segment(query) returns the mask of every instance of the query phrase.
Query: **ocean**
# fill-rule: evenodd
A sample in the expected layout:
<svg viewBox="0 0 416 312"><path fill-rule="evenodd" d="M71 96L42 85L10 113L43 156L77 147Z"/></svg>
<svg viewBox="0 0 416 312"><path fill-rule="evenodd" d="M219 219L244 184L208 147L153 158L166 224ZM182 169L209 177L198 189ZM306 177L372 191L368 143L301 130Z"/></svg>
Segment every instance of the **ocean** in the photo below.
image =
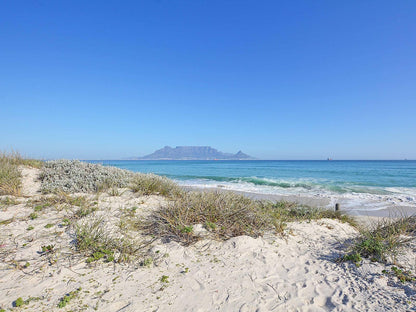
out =
<svg viewBox="0 0 416 312"><path fill-rule="evenodd" d="M335 202L340 202L344 208L351 210L378 210L394 207L405 207L416 208L416 161L268 161L264 160L248 161L141 161L108 160L104 161L90 161L137 172L152 173L165 176L174 180L184 186L204 188L219 188L254 194L260 194L274 196L305 197L317 199L326 199L326 206L333 206Z"/></svg>

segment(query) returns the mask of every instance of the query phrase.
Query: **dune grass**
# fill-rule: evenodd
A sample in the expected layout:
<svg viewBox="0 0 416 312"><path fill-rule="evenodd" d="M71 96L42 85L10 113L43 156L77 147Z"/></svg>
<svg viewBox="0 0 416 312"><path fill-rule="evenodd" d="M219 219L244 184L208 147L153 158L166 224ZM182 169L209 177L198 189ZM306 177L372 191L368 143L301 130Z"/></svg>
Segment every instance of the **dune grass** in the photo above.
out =
<svg viewBox="0 0 416 312"><path fill-rule="evenodd" d="M75 233L76 235L76 250L86 256L87 256L87 263L91 263L102 259L106 262L127 262L137 257L140 246L134 246L129 240L121 238L116 238L110 235L106 228L104 220L101 218L92 218L94 219L86 220L76 225Z"/></svg>
<svg viewBox="0 0 416 312"><path fill-rule="evenodd" d="M43 193L53 192L55 195L27 202L33 208L35 213L41 213L44 208L52 206L59 210L66 207L78 206L80 208L61 223L74 226L76 237L76 250L87 256L90 262L102 259L109 261L123 261L138 254L140 246L134 246L126 239L115 239L104 230L106 226L104 220L92 221L90 217L98 208L97 203L80 196L71 196L63 192L94 192L106 190L113 196L121 196L120 188L128 187L131 191L140 195L162 195L168 200L146 218L140 220L132 214L129 220L120 220L120 224L129 224L127 228L138 231L154 239L174 240L189 245L201 238L200 229L196 231L195 225L201 225L209 237L216 239L223 240L242 235L257 237L269 232L284 234L287 222L308 221L323 218L332 218L355 225L354 219L338 212L322 210L287 202L271 202L254 200L234 192L216 191L186 191L170 179L152 174L135 173L120 169L75 161L61 160L44 163L41 174L42 188ZM14 168L23 162L17 157L2 157L1 160ZM18 170L16 181L20 181Z"/></svg>
<svg viewBox="0 0 416 312"><path fill-rule="evenodd" d="M368 226L364 226L359 229L360 235L353 242L344 256L339 259L342 261L354 261L358 266L363 258L368 258L372 261L383 262L394 261L396 257L405 246L411 241L415 239L416 233L416 216L400 216L395 218L382 218L374 222Z"/></svg>
<svg viewBox="0 0 416 312"><path fill-rule="evenodd" d="M30 159L26 159L22 158L20 154L13 151L9 153L5 152L0 152L0 195L8 195L19 196L21 191L21 174L18 166L23 165L37 168L41 167L43 162L38 160Z"/></svg>
<svg viewBox="0 0 416 312"><path fill-rule="evenodd" d="M20 153L15 151L10 151L12 152L0 152L0 161L7 159L7 161L13 165L17 166L21 165L39 169L43 167L44 162L41 160L26 158L22 157Z"/></svg>
<svg viewBox="0 0 416 312"><path fill-rule="evenodd" d="M129 186L132 191L141 195L160 195L168 197L174 197L179 195L182 193L182 189L175 183L171 180L167 178L153 174L145 174L139 173L134 175Z"/></svg>
<svg viewBox="0 0 416 312"><path fill-rule="evenodd" d="M0 195L8 195L19 196L21 188L21 174L19 170L17 165L13 164L7 157L0 157Z"/></svg>
<svg viewBox="0 0 416 312"><path fill-rule="evenodd" d="M174 199L165 206L160 208L152 213L150 217L144 224L144 228L148 234L170 239L188 244L197 240L198 236L193 233L193 225L198 224L202 224L209 230L221 239L226 239L234 236L243 235L259 236L267 226L267 222L265 217L258 209L256 202L246 197L234 193L222 192L188 192Z"/></svg>
<svg viewBox="0 0 416 312"><path fill-rule="evenodd" d="M324 218L331 218L349 222L354 225L354 219L337 212L331 212L308 207L300 207L296 204L287 202L280 202L276 203L253 200L245 196L230 192L185 192L174 198L166 205L154 211L147 220L140 225L146 234L165 239L178 241L188 245L200 239L199 233L194 233L194 226L201 223L212 237L222 240L226 240L232 237L243 235L255 237L262 236L267 230L283 234L286 226L286 222L310 220Z"/></svg>
<svg viewBox="0 0 416 312"><path fill-rule="evenodd" d="M261 208L265 214L269 215L272 220L275 224L276 229L280 232L280 229L284 229L286 222L305 221L317 220L323 218L336 219L342 222L346 222L355 227L357 226L356 220L351 216L345 214L340 211L336 211L317 208L304 205L300 205L294 202L281 201L277 202L273 202L261 201Z"/></svg>

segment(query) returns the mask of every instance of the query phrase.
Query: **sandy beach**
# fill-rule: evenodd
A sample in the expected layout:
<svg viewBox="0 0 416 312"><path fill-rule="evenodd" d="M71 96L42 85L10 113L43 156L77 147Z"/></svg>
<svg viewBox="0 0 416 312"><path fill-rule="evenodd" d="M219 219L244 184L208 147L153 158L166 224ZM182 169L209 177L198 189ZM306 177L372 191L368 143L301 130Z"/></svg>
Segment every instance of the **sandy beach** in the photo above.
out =
<svg viewBox="0 0 416 312"><path fill-rule="evenodd" d="M346 223L331 219L324 219L288 223L284 236L270 233L257 238L240 236L221 241L207 238L206 231L202 226L194 225L194 231L199 233L201 239L188 247L178 242L157 239L144 249L137 261L118 263L103 260L91 261L81 254L74 252L75 228L66 226L65 219L80 209L76 202L40 206L50 195L40 194L39 169L21 167L23 179L22 192L20 197L0 196L0 309L7 311L242 311L411 311L416 309L416 286L414 281L402 282L394 275L389 273L394 263L381 263L363 259L359 267L351 262L338 262L339 257L345 253L345 245L359 234L357 229ZM94 211L76 222L81 223L99 221L105 231L116 237L123 218L127 214L144 217L155 209L166 204L168 199L159 195L139 195L124 187L116 191L86 194L71 194L72 198L80 196L94 204ZM415 274L416 266L416 251L411 243L395 260L394 264ZM143 243L143 237L131 235L137 247Z"/></svg>

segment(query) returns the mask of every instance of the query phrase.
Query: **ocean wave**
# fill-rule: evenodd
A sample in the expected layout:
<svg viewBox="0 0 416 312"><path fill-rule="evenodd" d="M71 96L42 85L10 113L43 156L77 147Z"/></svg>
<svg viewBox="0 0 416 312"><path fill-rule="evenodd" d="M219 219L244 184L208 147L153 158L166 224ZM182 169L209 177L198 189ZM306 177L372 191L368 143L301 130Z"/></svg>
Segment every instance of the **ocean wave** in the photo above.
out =
<svg viewBox="0 0 416 312"><path fill-rule="evenodd" d="M335 202L342 202L345 208L355 210L380 210L388 207L411 206L416 207L416 188L384 188L355 185L351 183L345 183L345 185L335 185L327 181L320 182L312 180L300 180L294 181L278 180L256 177L231 178L219 177L201 177L182 180L176 180L181 184L186 186L202 188L219 188L247 193L283 196L297 196L319 198L326 198L330 199L330 203L327 207L332 207Z"/></svg>
<svg viewBox="0 0 416 312"><path fill-rule="evenodd" d="M392 194L388 189L375 186L370 186L359 183L353 184L349 182L337 182L325 180L321 181L314 179L304 179L292 180L274 179L254 176L252 177L235 177L213 176L203 176L183 175L179 176L167 176L179 180L191 182L193 181L197 184L206 183L210 184L219 182L235 184L250 184L254 186L261 186L288 189L298 189L298 191L310 191L317 190L315 191L327 190L327 191L339 194L356 193L366 193L378 195L387 195Z"/></svg>

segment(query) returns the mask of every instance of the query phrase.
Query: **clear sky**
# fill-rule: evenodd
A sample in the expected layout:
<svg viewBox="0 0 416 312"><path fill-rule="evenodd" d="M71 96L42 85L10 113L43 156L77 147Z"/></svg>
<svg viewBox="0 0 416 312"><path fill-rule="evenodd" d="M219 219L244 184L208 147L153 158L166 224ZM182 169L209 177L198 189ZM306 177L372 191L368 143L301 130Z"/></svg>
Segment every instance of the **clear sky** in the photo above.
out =
<svg viewBox="0 0 416 312"><path fill-rule="evenodd" d="M416 159L416 1L357 1L312 0L298 1L191 0L127 1L16 1L0 1L0 150L14 149L29 157L98 159L142 156L166 145L209 145L225 152L243 151L258 158L277 159Z"/></svg>

